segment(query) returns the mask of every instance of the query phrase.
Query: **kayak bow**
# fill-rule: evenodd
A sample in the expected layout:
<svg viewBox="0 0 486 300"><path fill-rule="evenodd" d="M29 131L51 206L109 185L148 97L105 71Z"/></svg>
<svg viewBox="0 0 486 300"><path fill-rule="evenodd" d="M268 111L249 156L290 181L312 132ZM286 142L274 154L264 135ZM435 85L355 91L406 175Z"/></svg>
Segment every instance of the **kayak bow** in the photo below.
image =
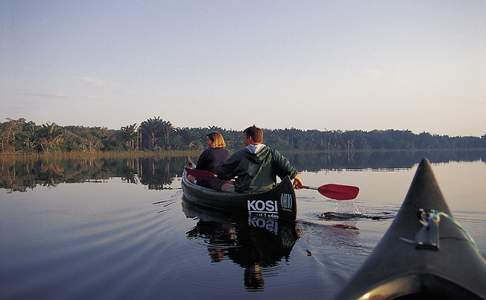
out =
<svg viewBox="0 0 486 300"><path fill-rule="evenodd" d="M486 299L486 264L472 240L462 227L455 222L441 192L428 161L424 159L420 164L404 201L394 221L370 256L335 299L432 299Z"/></svg>

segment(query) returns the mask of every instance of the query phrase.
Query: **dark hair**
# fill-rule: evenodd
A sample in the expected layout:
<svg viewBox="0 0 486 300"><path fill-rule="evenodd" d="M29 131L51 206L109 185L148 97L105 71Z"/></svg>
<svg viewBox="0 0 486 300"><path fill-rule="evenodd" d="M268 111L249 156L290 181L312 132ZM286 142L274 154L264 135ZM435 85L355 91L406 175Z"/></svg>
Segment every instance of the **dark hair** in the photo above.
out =
<svg viewBox="0 0 486 300"><path fill-rule="evenodd" d="M262 143L263 141L263 131L262 129L257 127L254 125L250 127L249 127L244 130L244 132L247 137L251 137L255 143Z"/></svg>

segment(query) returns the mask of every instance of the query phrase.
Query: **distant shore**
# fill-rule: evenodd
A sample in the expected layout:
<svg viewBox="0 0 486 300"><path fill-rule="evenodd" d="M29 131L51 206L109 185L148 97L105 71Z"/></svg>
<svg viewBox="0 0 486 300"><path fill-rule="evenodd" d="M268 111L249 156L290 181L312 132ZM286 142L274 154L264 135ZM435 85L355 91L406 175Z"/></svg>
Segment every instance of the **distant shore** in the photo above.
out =
<svg viewBox="0 0 486 300"><path fill-rule="evenodd" d="M183 157L198 157L203 150L164 150L162 151L108 151L86 152L46 152L42 153L32 152L0 153L0 160L24 160L47 159L87 159L132 158L150 158ZM350 151L340 150L333 150L329 151L323 150L281 150L282 153L287 154L303 154L307 153L311 154L322 153L344 153L348 152L353 153L360 153L413 152L459 152L482 151L486 151L486 148L473 148L459 149L454 149L359 149Z"/></svg>
<svg viewBox="0 0 486 300"><path fill-rule="evenodd" d="M30 153L26 152L8 153L0 153L0 159L41 159L87 159L110 158L122 158L167 157L183 157L187 156L192 157L199 155L200 151L170 150L163 151L108 151L86 152L50 152L38 153L34 152Z"/></svg>

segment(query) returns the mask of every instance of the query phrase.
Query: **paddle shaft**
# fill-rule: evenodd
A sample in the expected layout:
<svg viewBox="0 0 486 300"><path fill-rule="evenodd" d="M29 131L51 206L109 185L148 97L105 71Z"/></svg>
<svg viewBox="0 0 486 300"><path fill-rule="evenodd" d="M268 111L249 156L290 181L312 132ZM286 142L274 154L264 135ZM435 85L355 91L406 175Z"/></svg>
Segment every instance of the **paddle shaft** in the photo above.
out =
<svg viewBox="0 0 486 300"><path fill-rule="evenodd" d="M318 189L317 187L306 186L302 186L299 188L304 189L315 190L319 190Z"/></svg>

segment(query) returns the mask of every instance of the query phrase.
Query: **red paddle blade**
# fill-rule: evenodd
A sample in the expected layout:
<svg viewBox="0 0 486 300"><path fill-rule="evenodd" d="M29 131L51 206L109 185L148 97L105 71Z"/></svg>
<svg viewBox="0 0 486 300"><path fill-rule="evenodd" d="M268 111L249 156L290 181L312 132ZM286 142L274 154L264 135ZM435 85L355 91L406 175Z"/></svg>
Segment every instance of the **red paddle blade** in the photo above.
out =
<svg viewBox="0 0 486 300"><path fill-rule="evenodd" d="M327 184L319 187L318 190L323 196L336 200L351 200L356 198L359 192L359 188L354 186L343 185L333 184Z"/></svg>
<svg viewBox="0 0 486 300"><path fill-rule="evenodd" d="M192 169L190 168L185 168L187 174L193 176L197 178L206 178L210 177L211 178L216 176L217 175L212 172L207 170Z"/></svg>

